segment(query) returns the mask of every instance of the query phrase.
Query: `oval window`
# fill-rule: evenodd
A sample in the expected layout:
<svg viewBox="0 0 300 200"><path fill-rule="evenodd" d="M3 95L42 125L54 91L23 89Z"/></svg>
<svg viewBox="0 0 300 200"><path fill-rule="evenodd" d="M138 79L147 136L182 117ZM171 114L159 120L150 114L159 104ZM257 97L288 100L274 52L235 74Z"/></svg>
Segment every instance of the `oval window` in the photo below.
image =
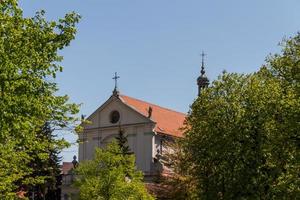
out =
<svg viewBox="0 0 300 200"><path fill-rule="evenodd" d="M118 111L112 111L110 115L110 122L114 124L118 122L120 118L120 115Z"/></svg>

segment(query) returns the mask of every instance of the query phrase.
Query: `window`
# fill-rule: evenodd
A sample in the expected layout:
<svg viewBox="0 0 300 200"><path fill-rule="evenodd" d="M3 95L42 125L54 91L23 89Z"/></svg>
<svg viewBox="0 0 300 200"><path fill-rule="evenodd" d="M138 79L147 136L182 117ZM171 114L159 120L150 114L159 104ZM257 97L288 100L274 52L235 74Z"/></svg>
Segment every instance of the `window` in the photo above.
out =
<svg viewBox="0 0 300 200"><path fill-rule="evenodd" d="M114 124L118 122L120 118L120 113L117 111L112 111L110 115L110 122Z"/></svg>

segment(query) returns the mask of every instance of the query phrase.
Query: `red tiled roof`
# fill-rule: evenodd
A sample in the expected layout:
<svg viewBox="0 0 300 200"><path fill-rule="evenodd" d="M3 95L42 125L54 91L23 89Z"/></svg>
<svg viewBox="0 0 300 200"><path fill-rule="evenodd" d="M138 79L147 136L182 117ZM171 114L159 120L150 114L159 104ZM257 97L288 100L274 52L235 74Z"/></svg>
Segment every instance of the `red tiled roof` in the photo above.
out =
<svg viewBox="0 0 300 200"><path fill-rule="evenodd" d="M140 100L128 96L122 95L120 95L121 100L126 104L134 109L146 117L148 117L148 111L150 106L152 109L151 121L152 120L157 123L156 124L155 130L156 132L174 136L178 137L182 137L183 135L183 131L179 129L183 126L184 121L186 117L186 114L175 111L165 108Z"/></svg>
<svg viewBox="0 0 300 200"><path fill-rule="evenodd" d="M66 175L64 174L68 174L71 169L73 169L73 163L71 162L63 162L62 169L61 168L62 174Z"/></svg>

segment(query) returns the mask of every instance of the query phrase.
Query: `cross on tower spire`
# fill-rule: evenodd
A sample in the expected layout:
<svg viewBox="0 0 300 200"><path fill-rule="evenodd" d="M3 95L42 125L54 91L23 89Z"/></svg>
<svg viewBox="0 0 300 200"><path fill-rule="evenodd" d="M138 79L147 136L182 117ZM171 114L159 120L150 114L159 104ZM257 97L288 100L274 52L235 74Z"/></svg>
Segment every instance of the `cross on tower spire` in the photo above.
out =
<svg viewBox="0 0 300 200"><path fill-rule="evenodd" d="M118 95L119 94L118 87L118 79L121 77L117 75L117 72L115 72L115 75L112 79L116 80L115 81L115 86L113 92L114 95Z"/></svg>
<svg viewBox="0 0 300 200"><path fill-rule="evenodd" d="M203 50L201 56L202 57L202 61L201 70L201 75L203 76L205 74L204 63L204 58L206 55Z"/></svg>

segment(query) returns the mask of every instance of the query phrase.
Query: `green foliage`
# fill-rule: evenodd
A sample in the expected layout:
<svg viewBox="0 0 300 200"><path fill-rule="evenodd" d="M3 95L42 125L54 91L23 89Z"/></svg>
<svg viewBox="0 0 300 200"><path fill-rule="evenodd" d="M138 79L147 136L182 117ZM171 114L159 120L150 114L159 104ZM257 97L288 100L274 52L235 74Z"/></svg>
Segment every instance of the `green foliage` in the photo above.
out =
<svg viewBox="0 0 300 200"><path fill-rule="evenodd" d="M33 18L27 18L23 17L22 11L18 6L18 0L2 0L0 4L0 199L14 199L16 191L20 185L36 184L42 183L44 178L42 176L34 179L30 175L35 171L29 164L35 157L41 160L46 160L49 156L48 148L55 146L61 148L68 144L64 141L56 140L48 140L42 137L37 137L46 122L49 122L52 129L66 129L73 125L76 120L73 115L78 112L78 106L74 104L69 104L67 96L58 96L55 94L58 89L54 81L57 72L61 71L62 67L58 63L63 59L57 52L70 44L74 38L76 30L74 25L79 21L79 16L74 13L68 14L57 22L53 21L46 21L44 15L44 11L38 12ZM31 156L37 152L36 156Z"/></svg>
<svg viewBox="0 0 300 200"><path fill-rule="evenodd" d="M130 199L134 200L147 199L153 199L147 192L144 185L142 181L143 175L141 172L136 170L135 165L135 160L133 155L124 155L116 141L114 141L108 145L106 149L96 149L95 155L94 159L80 163L78 168L76 169L76 173L78 177L77 181L75 185L80 188L80 199L101 200L113 200Z"/></svg>
<svg viewBox="0 0 300 200"><path fill-rule="evenodd" d="M163 194L159 194L165 199L180 200L184 199L187 200L191 200L196 198L195 192L197 189L195 180L192 173L193 169L193 165L191 165L191 159L188 154L183 151L182 142L183 139L179 139L165 143L165 148L170 150L165 151L163 157L162 157L165 169L166 168L172 169L171 173L165 177L161 176L159 181L160 183L160 187L163 188Z"/></svg>
<svg viewBox="0 0 300 200"><path fill-rule="evenodd" d="M124 131L120 126L119 129L119 133L117 137L116 138L118 144L124 156L125 155L130 154L130 149L128 145L128 141L126 136L124 135Z"/></svg>
<svg viewBox="0 0 300 200"><path fill-rule="evenodd" d="M259 72L247 75L229 74L225 72L207 89L203 90L202 94L193 104L187 120L186 131L186 139L184 143L184 152L191 158L190 163L193 168L192 173L197 182L197 194L199 199L295 199L300 196L299 167L299 155L300 107L299 88L300 50L300 33L298 35L283 42L283 55L275 55L268 58L267 63Z"/></svg>
<svg viewBox="0 0 300 200"><path fill-rule="evenodd" d="M51 128L49 123L46 123L40 133L37 134L37 137L41 138L45 141L52 145L47 147L47 148L42 150L42 152L31 152L32 159L29 165L33 170L32 174L30 174L30 178L34 180L33 183L38 182L35 184L31 184L27 186L28 190L28 196L32 196L32 192L36 193L35 194L35 200L44 200L44 195L46 198L46 200L51 199L51 200L61 198L57 196L58 192L57 192L61 184L59 180L61 172L60 166L61 158L59 154L61 151L61 147L56 143L61 142L56 139L56 135ZM39 153L45 154L45 158L42 159L38 157ZM37 182L38 178L41 181Z"/></svg>

